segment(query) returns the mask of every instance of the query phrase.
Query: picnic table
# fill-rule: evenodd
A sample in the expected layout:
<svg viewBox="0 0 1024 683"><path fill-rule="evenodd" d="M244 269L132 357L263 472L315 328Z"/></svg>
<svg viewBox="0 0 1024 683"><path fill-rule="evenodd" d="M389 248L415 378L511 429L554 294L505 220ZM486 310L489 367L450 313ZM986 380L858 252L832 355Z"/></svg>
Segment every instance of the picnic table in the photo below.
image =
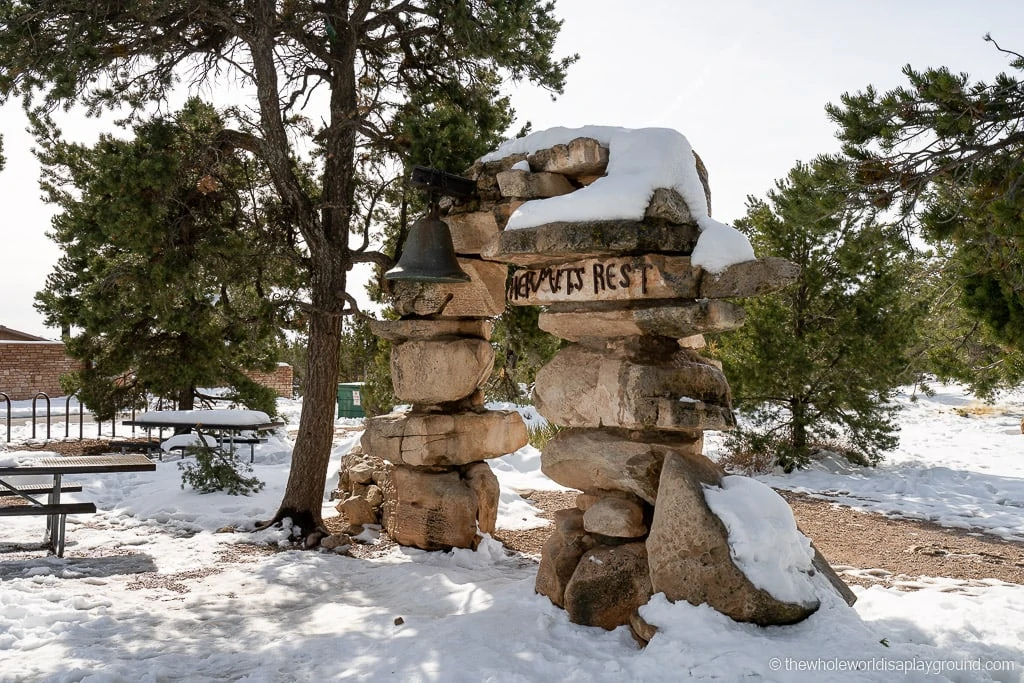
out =
<svg viewBox="0 0 1024 683"><path fill-rule="evenodd" d="M250 444L250 462L254 461L254 444L266 440L260 433L274 430L284 426L284 422L272 420L265 412L239 409L215 409L203 410L151 411L137 415L134 419L123 421L123 425L147 429L147 443L152 443L152 430L158 429L162 441L162 430L170 428L177 430L186 428L197 433L202 437L210 433L216 433L217 448L225 451L225 444L230 451L234 451L235 444Z"/></svg>
<svg viewBox="0 0 1024 683"><path fill-rule="evenodd" d="M63 556L65 541L66 514L89 514L97 512L95 504L90 502L61 503L61 493L81 491L82 487L77 484L63 484L62 479L63 475L155 471L156 464L144 455L110 455L28 458L13 464L0 465L0 497L21 499L14 504L0 505L0 516L46 515L47 519L46 537L49 548L59 557ZM20 484L13 478L27 475L47 475L52 477L52 484ZM40 498L44 493L47 497L45 504Z"/></svg>

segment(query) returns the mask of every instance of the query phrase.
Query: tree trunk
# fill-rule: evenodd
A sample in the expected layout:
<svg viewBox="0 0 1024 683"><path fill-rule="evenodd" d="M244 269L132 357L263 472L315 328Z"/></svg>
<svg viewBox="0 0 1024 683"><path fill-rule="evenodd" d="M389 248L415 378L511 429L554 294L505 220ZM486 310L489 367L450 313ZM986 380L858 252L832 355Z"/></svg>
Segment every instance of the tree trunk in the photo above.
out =
<svg viewBox="0 0 1024 683"><path fill-rule="evenodd" d="M316 532L325 533L321 512L333 440L336 407L340 333L340 316L317 310L311 314L309 331L305 390L298 433L292 457L292 462L284 497L274 518L260 525L264 527L290 519L294 526L293 537L307 538Z"/></svg>
<svg viewBox="0 0 1024 683"><path fill-rule="evenodd" d="M193 410L195 406L195 388L190 385L187 389L183 389L178 392L177 399L177 410Z"/></svg>
<svg viewBox="0 0 1024 683"><path fill-rule="evenodd" d="M791 429L791 444L798 457L802 457L807 448L807 426L808 422L807 413L807 405L802 399L796 398L790 398L790 405L792 422Z"/></svg>
<svg viewBox="0 0 1024 683"><path fill-rule="evenodd" d="M182 389L177 393L176 402L176 406L177 410L193 410L195 407L195 386L190 386L186 389ZM186 426L174 428L173 434L178 435L191 433L191 428Z"/></svg>

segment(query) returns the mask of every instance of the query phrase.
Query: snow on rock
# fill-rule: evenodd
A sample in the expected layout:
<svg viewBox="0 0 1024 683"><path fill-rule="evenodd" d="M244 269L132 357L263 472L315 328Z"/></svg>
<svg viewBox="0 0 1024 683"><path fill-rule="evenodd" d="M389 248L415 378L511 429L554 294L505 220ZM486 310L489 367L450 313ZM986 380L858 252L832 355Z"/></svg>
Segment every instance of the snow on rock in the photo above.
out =
<svg viewBox="0 0 1024 683"><path fill-rule="evenodd" d="M692 149L687 139L676 130L664 128L631 129L606 126L585 126L580 128L555 127L508 141L481 159L486 162L517 154L528 154L582 137L594 138L610 149L607 175L586 186L568 194L526 202L513 213L506 226L508 230L530 228L554 222L576 222L606 220L642 220L654 191L660 188L672 188L680 194L696 217L701 233L691 259L692 263L715 274L734 264L755 259L755 255L748 239L736 229L710 218L703 187L697 172Z"/></svg>
<svg viewBox="0 0 1024 683"><path fill-rule="evenodd" d="M766 485L754 479L734 475L723 478L721 487L704 486L704 493L707 504L728 530L731 557L737 566L754 585L781 601L799 604L810 604L818 599L809 574L812 569L813 552L810 540L798 531L791 509L784 499Z"/></svg>

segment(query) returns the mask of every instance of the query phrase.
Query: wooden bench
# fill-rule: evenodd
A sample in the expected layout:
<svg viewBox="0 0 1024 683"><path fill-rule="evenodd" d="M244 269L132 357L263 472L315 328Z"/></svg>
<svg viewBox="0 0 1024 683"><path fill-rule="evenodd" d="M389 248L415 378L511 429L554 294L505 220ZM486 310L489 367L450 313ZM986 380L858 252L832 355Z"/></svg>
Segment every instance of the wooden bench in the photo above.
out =
<svg viewBox="0 0 1024 683"><path fill-rule="evenodd" d="M58 515L77 514L89 514L96 513L97 509L94 503L86 502L67 503L38 505L22 504L0 506L0 516Z"/></svg>
<svg viewBox="0 0 1024 683"><path fill-rule="evenodd" d="M226 437L210 448L217 448L226 452L233 452L229 449L235 444L248 444L250 447L250 464L254 463L254 450L255 444L268 442L267 437L257 437ZM181 445L174 445L165 449L170 452L178 451L184 457L188 448L193 446ZM163 448L157 445L157 450L160 451L160 460L162 460Z"/></svg>
<svg viewBox="0 0 1024 683"><path fill-rule="evenodd" d="M92 514L97 512L96 504L89 502L76 502L72 503L64 503L35 505L26 503L0 506L0 517L17 516L28 516L47 515L47 534L54 551L58 557L62 557L65 543L66 523L66 515L71 514Z"/></svg>
<svg viewBox="0 0 1024 683"><path fill-rule="evenodd" d="M32 495L40 495L52 493L54 489L53 485L43 484L17 485L16 490L12 490L0 487L0 497L15 496L19 496L23 494ZM62 484L60 488L61 493L76 492L80 492L84 489L78 484Z"/></svg>
<svg viewBox="0 0 1024 683"><path fill-rule="evenodd" d="M116 451L122 453L140 453L148 455L159 454L161 450L159 442L154 441L111 441L108 446L111 451Z"/></svg>
<svg viewBox="0 0 1024 683"><path fill-rule="evenodd" d="M149 458L139 455L110 455L27 458L11 464L0 465L0 490L6 496L17 496L21 499L15 503L0 506L0 516L47 516L47 545L59 557L63 556L65 541L65 523L67 514L91 514L97 511L94 503L88 502L61 503L60 494L64 491L75 492L83 490L80 484L64 484L61 478L65 475L128 472L148 472L156 470L156 465ZM50 476L53 484L15 484L22 476L41 476ZM46 494L46 503L41 497Z"/></svg>

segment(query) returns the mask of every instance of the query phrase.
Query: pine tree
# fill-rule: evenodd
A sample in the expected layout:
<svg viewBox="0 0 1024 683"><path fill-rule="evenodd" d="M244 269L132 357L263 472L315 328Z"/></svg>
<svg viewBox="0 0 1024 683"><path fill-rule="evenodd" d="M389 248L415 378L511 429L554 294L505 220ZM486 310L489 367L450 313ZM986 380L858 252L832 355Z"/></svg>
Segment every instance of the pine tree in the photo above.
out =
<svg viewBox="0 0 1024 683"><path fill-rule="evenodd" d="M48 200L60 207L51 235L64 251L36 302L48 325L76 330L65 340L68 353L83 362L83 369L66 378L66 389L76 394L101 419L108 419L146 394L174 400L181 409L192 409L204 386L234 389L233 398L255 409L275 413L275 393L246 377L244 370L270 370L277 359L275 353L286 309L269 294L298 284L288 244L268 244L265 223L274 212L256 198L266 193L267 181L253 158L220 141L224 121L210 106L193 99L176 116L158 117L135 128L135 138L127 141L105 135L92 147L53 141L45 143L41 156L47 167Z"/></svg>
<svg viewBox="0 0 1024 683"><path fill-rule="evenodd" d="M922 307L907 296L915 266L898 231L877 221L875 214L848 205L850 178L847 167L831 160L819 159L810 164L797 164L764 200L749 198L747 215L735 225L747 234L759 255L783 257L801 267L798 281L781 292L745 301L746 319L742 328L722 335L715 341L739 409L751 424L733 440L734 447L772 448L783 467L803 466L815 449L827 447L864 462L875 462L896 443L893 409L888 403L894 388L907 381L911 363L907 353L917 338Z"/></svg>
<svg viewBox="0 0 1024 683"><path fill-rule="evenodd" d="M893 211L908 232L918 231L945 254L949 262L942 268L956 284L960 304L971 317L982 323L981 337L1002 346L1007 362L997 362L995 371L1008 370L1002 378L994 377L989 366L978 389L1019 381L1019 354L1024 351L1024 127L1024 82L1010 73L998 74L992 82L971 82L969 74L957 74L944 67L918 71L907 65L903 71L909 84L882 93L869 86L862 92L844 94L839 105L829 105L828 113L839 126L844 152L857 162L857 174L865 200L877 207ZM1011 58L1011 68L1024 72L1024 56L1004 50ZM964 356L955 361L965 370L974 360Z"/></svg>
<svg viewBox="0 0 1024 683"><path fill-rule="evenodd" d="M251 106L235 108L229 137L264 163L284 215L289 216L291 242L306 249L303 262L307 287L308 361L303 409L285 494L271 523L290 519L297 537L316 538L324 531L320 514L333 435L341 317L353 314L358 306L348 290L350 270L361 262L390 268L391 257L372 248L375 206L396 175L391 170L409 155L409 141L402 137L409 113L435 108L459 111L467 124L494 110L501 82L526 79L559 93L571 58L556 60L551 56L560 25L553 15L554 4L537 0L487 3L460 0L315 2L216 2L176 0L152 3L82 3L76 0L58 0L44 4L0 0L0 103L19 95L39 136L57 135L52 111L78 103L91 112L121 107L131 116L168 99L173 88L212 89L229 82L254 95Z"/></svg>
<svg viewBox="0 0 1024 683"><path fill-rule="evenodd" d="M510 306L497 318L491 344L495 347L495 366L486 388L488 397L494 400L505 401L521 404L530 402L532 385L538 370L545 365L566 342L540 329L537 323L541 308L534 306L517 307Z"/></svg>
<svg viewBox="0 0 1024 683"><path fill-rule="evenodd" d="M993 333L993 329L961 304L961 274L957 272L961 262L953 256L955 249L943 243L936 243L934 252L930 250L920 257L921 273L914 280L916 287L915 295L928 310L918 344L911 353L920 376L918 385L927 392L931 392L931 380L942 382L956 381L969 385L976 396L990 401L1000 392L1014 388L1024 382L1024 351L1008 346Z"/></svg>

